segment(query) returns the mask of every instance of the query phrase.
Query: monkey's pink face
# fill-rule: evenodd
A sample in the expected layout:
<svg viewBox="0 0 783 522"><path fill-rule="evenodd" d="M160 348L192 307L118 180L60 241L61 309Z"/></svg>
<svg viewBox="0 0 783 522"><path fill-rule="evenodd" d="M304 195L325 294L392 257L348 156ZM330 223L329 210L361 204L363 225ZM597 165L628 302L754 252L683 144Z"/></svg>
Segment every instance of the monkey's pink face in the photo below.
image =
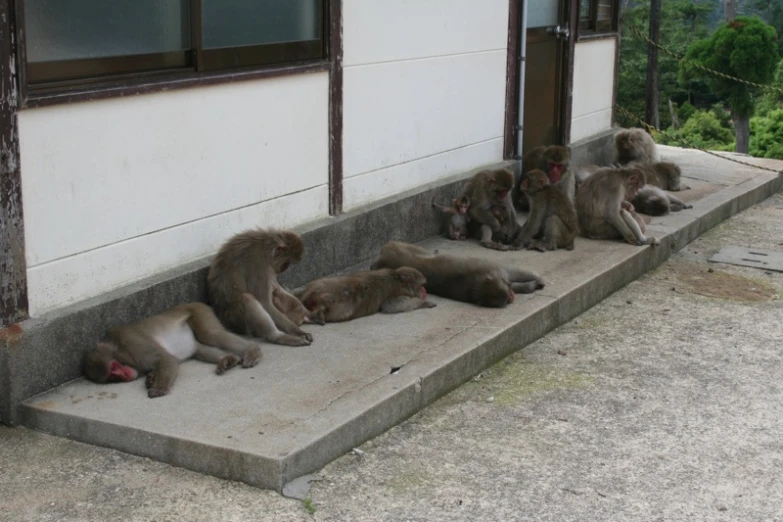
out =
<svg viewBox="0 0 783 522"><path fill-rule="evenodd" d="M124 365L113 359L109 363L107 382L126 382L131 381L137 378L138 374L136 370L129 366Z"/></svg>
<svg viewBox="0 0 783 522"><path fill-rule="evenodd" d="M548 162L547 167L548 165L548 176L551 183L556 183L561 179L563 168L564 170L564 165L560 163Z"/></svg>

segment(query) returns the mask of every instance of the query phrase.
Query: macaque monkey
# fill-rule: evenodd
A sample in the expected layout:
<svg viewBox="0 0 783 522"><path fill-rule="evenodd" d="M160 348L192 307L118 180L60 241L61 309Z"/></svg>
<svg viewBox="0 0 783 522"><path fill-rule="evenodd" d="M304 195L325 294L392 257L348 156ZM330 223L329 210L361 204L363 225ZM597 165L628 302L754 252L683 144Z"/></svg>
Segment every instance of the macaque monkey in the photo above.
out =
<svg viewBox="0 0 783 522"><path fill-rule="evenodd" d="M298 326L304 323L325 325L325 321L322 314L314 313L307 310L303 304L294 296L285 292L281 292L278 288L274 288L272 298L274 306L289 318L292 322Z"/></svg>
<svg viewBox="0 0 783 522"><path fill-rule="evenodd" d="M193 357L202 361L217 364L216 373L220 375L240 363L246 368L255 366L261 358L261 351L258 344L229 332L223 327L211 308L203 303L190 303L175 307L165 312L131 324L109 328L105 339L85 355L83 368L86 378L98 383L130 381L145 373L149 399L167 395L177 377L180 362Z"/></svg>
<svg viewBox="0 0 783 522"><path fill-rule="evenodd" d="M645 182L644 173L638 169L616 169L606 168L598 171L586 179L579 189L576 196L576 210L582 234L586 237L597 239L610 239L621 238L632 245L658 245L659 239L645 236L636 217L624 207L624 201L632 199Z"/></svg>
<svg viewBox="0 0 783 522"><path fill-rule="evenodd" d="M517 185L516 198L515 202L520 210L529 211L529 201L520 187L531 170L542 170L547 174L550 183L568 197L569 201L573 202L575 195L575 179L574 174L570 168L570 153L566 147L555 145L538 147L525 154L523 160L522 174Z"/></svg>
<svg viewBox="0 0 783 522"><path fill-rule="evenodd" d="M616 133L614 138L616 151L616 163L623 166L633 162L646 164L658 162L659 158L655 143L652 137L644 130L640 128L632 128L630 129L624 129Z"/></svg>
<svg viewBox="0 0 783 522"><path fill-rule="evenodd" d="M507 234L509 242L515 241L519 226L516 220L516 214L507 196L514 186L514 177L511 171L504 169L484 170L477 173L469 180L464 189L463 195L468 197L471 203L469 214L471 219L470 228L471 235L478 237L482 246L497 250L510 250L509 244L502 244L493 240L493 234L501 232L501 224L491 210L493 206L504 206L508 217L507 224L510 228ZM519 247L512 243L511 247Z"/></svg>
<svg viewBox="0 0 783 522"><path fill-rule="evenodd" d="M454 199L451 207L447 207L436 204L433 198L432 206L449 216L449 238L455 240L465 240L467 237L467 225L470 220L468 213L470 206L470 201L468 197L464 195Z"/></svg>
<svg viewBox="0 0 783 522"><path fill-rule="evenodd" d="M550 184L548 176L541 170L535 169L528 172L520 187L527 197L530 203L531 210L526 222L522 228L521 237L524 245L531 250L547 251L562 248L573 250L575 237L578 232L578 225L576 213L573 204L566 195Z"/></svg>
<svg viewBox="0 0 783 522"><path fill-rule="evenodd" d="M297 296L309 311L322 315L326 322L336 322L345 321L381 312L386 313L401 313L423 308L436 307L435 303L427 301L427 293L424 286L426 279L418 270L408 267L402 267L394 270L388 269L365 271L346 276L323 278L310 282L302 289L297 291Z"/></svg>
<svg viewBox="0 0 783 522"><path fill-rule="evenodd" d="M601 166L594 164L586 164L578 166L574 169L575 185L576 191L580 187L583 182L590 176L599 170L606 168L612 168L610 167Z"/></svg>
<svg viewBox="0 0 783 522"><path fill-rule="evenodd" d="M207 278L207 284L210 301L217 315L226 327L235 332L261 338L273 343L290 346L302 346L311 344L312 336L302 330L273 304L273 292L278 291L278 298L295 299L277 282L277 276L285 271L291 264L300 262L305 246L297 234L290 231L255 229L236 234L223 245L212 262Z"/></svg>
<svg viewBox="0 0 783 522"><path fill-rule="evenodd" d="M514 301L516 293L531 293L546 286L541 278L530 272L515 268L508 268L487 260L432 253L419 246L401 242L391 241L383 246L378 259L370 267L374 269L385 268L412 267L420 271L427 278L426 287L432 294L463 302L473 303L480 306L502 308Z"/></svg>
<svg viewBox="0 0 783 522"><path fill-rule="evenodd" d="M632 162L627 165L633 168L638 168L644 171L647 183L635 196L632 201L639 212L654 216L666 215L671 211L679 211L685 209L692 208L692 206L660 189L666 189L674 191L687 190L688 186L681 184L681 170L676 164L668 162L659 162L647 164Z"/></svg>

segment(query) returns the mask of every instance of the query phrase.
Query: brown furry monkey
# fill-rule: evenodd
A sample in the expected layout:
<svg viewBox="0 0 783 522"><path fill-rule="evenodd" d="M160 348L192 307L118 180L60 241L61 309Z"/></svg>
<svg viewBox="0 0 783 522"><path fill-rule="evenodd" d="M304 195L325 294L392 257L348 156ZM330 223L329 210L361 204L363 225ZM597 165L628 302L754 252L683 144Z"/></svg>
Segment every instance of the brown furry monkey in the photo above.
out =
<svg viewBox="0 0 783 522"><path fill-rule="evenodd" d="M671 211L679 211L685 209L692 208L692 206L661 189L666 189L674 191L686 190L690 188L681 183L681 170L676 164L668 162L659 162L648 164L641 164L633 161L628 167L641 168L644 172L647 183L635 196L632 201L638 211L653 216L659 216L667 214Z"/></svg>
<svg viewBox="0 0 783 522"><path fill-rule="evenodd" d="M290 295L277 281L278 274L282 273L292 264L300 262L305 246L297 234L290 231L256 229L239 233L228 240L221 248L212 262L207 278L207 284L210 301L220 319L232 331L262 338L272 343L291 346L309 345L312 341L312 336L302 330L273 305L273 292Z"/></svg>
<svg viewBox="0 0 783 522"><path fill-rule="evenodd" d="M464 189L463 194L469 198L471 202L469 213L471 220L469 230L471 234L480 239L481 245L487 248L498 250L510 250L509 245L493 241L493 234L501 232L501 224L492 212L492 207L498 205L506 207L508 218L507 224L514 228L504 235L509 236L509 242L513 242L518 232L518 225L515 212L508 196L514 184L514 177L511 171L504 169L484 170L477 173L469 180ZM519 247L512 243L512 247Z"/></svg>
<svg viewBox="0 0 783 522"><path fill-rule="evenodd" d="M638 169L602 169L586 179L580 187L576 197L576 208L581 232L586 237L596 239L610 239L621 238L632 245L658 245L659 239L645 236L636 217L623 207L625 200L631 199L645 183L644 173Z"/></svg>
<svg viewBox="0 0 783 522"><path fill-rule="evenodd" d="M325 325L325 321L322 314L314 313L307 310L303 304L294 296L285 292L281 292L279 288L274 288L272 298L274 306L289 318L292 322L298 326L304 323Z"/></svg>
<svg viewBox="0 0 783 522"><path fill-rule="evenodd" d="M529 202L523 190L521 190L521 185L527 177L527 173L533 170L540 170L545 172L549 179L549 183L566 195L569 200L573 202L575 195L575 177L570 167L570 153L567 147L556 145L536 147L524 155L523 161L522 174L517 184L515 203L519 209L525 211L529 210Z"/></svg>
<svg viewBox="0 0 783 522"><path fill-rule="evenodd" d="M519 269L505 267L487 260L465 257L460 257L430 252L419 246L401 242L391 241L383 246L378 259L373 263L372 268L381 268L414 267L427 278L426 287L432 294L463 302L473 303L481 306L502 308L515 300L515 293L531 293L546 286L541 278L530 272Z"/></svg>
<svg viewBox="0 0 783 522"><path fill-rule="evenodd" d="M652 137L644 130L640 128L633 128L629 129L624 129L616 133L614 138L616 151L616 163L623 167L632 162L637 162L645 164L658 162L659 158L655 142Z"/></svg>
<svg viewBox="0 0 783 522"><path fill-rule="evenodd" d="M347 276L323 278L310 282L302 289L297 291L297 296L309 311L322 314L326 322L336 322L345 321L381 312L386 313L401 313L423 308L436 307L435 303L427 301L427 293L424 286L426 279L419 271L409 267L402 267L395 270L388 269L359 272Z"/></svg>
<svg viewBox="0 0 783 522"><path fill-rule="evenodd" d="M448 226L449 234L449 238L455 240L465 240L467 237L467 225L470 220L468 213L470 206L470 200L467 196L463 195L453 200L452 207L448 207L437 204L433 199L432 203L433 207L439 210L444 214L449 216L449 222Z"/></svg>
<svg viewBox="0 0 783 522"><path fill-rule="evenodd" d="M566 195L550 184L548 176L543 170L534 169L527 173L527 177L520 186L530 203L531 210L526 222L522 228L521 237L524 245L529 249L543 251L560 249L573 250L575 237L578 232L578 225L576 213L573 205Z"/></svg>
<svg viewBox="0 0 783 522"><path fill-rule="evenodd" d="M177 376L180 362L193 357L202 361L217 364L216 373L220 375L241 362L243 367L248 368L256 365L262 356L259 344L226 331L210 307L202 303L190 303L175 307L165 312L128 325L112 327L108 331L104 341L98 343L96 347L85 354L83 368L86 378L98 383L132 381L142 374L147 374L146 385L150 399L166 395L170 390Z"/></svg>

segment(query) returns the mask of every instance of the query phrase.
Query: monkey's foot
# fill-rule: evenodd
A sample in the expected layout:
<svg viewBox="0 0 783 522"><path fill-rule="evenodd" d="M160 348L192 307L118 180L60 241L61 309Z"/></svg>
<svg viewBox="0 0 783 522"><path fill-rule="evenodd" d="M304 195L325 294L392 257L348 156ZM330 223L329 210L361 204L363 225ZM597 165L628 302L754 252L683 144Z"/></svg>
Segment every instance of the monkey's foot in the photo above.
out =
<svg viewBox="0 0 783 522"><path fill-rule="evenodd" d="M288 346L306 346L310 345L312 341L309 341L305 338L286 334L283 334L275 338L269 340L276 344Z"/></svg>
<svg viewBox="0 0 783 522"><path fill-rule="evenodd" d="M148 389L148 398L156 398L164 396L168 394L169 390L164 388L152 387Z"/></svg>
<svg viewBox="0 0 783 522"><path fill-rule="evenodd" d="M486 248L487 248L500 251L508 251L510 248L510 246L494 242L486 241L479 243Z"/></svg>
<svg viewBox="0 0 783 522"><path fill-rule="evenodd" d="M242 360L242 368L249 368L255 366L260 360L262 356L261 350L259 346L254 346L249 348L243 353Z"/></svg>
<svg viewBox="0 0 783 522"><path fill-rule="evenodd" d="M221 358L216 367L215 373L218 375L222 375L226 371L234 367L240 362L240 358L235 355L231 354L225 356Z"/></svg>
<svg viewBox="0 0 783 522"><path fill-rule="evenodd" d="M420 307L421 308L433 308L437 306L437 304L429 301L423 301Z"/></svg>

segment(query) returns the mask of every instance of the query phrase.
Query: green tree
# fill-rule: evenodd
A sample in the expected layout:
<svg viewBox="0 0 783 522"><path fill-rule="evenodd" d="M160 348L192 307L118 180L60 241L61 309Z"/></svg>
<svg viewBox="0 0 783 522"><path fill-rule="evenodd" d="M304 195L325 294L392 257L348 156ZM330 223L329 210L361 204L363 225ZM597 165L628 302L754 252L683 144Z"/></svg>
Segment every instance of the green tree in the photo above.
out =
<svg viewBox="0 0 783 522"><path fill-rule="evenodd" d="M750 154L758 157L775 158L779 158L783 159L783 109L770 112L766 117L755 117L750 120L751 135L750 142Z"/></svg>
<svg viewBox="0 0 783 522"><path fill-rule="evenodd" d="M723 126L714 111L699 110L695 112L679 130L668 129L667 133L682 140L689 145L708 150L730 151L734 149L734 138L731 130ZM676 139L670 139L662 134L655 136L658 143L677 146L683 146L682 142Z"/></svg>
<svg viewBox="0 0 783 522"><path fill-rule="evenodd" d="M626 108L631 112L641 116L645 111L645 91L648 44L633 33L632 27L646 35L648 31L649 9L649 2L634 2L626 5L622 15L619 81L617 96L618 104ZM662 22L659 44L680 56L684 55L690 43L707 36L708 32L708 16L714 10L714 6L685 0L662 0ZM660 122L662 128L668 127L671 123L668 102L669 98L679 106L688 101L695 103L694 98L709 104L714 103L714 97L704 83L698 79L683 85L678 80L679 61L666 53L660 52L659 56ZM625 126L635 126L639 123L620 117L620 123Z"/></svg>
<svg viewBox="0 0 783 522"><path fill-rule="evenodd" d="M721 26L709 37L691 44L686 54L686 60L680 63L681 80L686 81L692 78L703 78L714 94L729 105L735 128L736 150L747 154L749 148L749 121L754 109L753 98L758 89L735 80L708 73L687 62L693 62L730 76L761 84L767 84L772 80L776 65L780 57L777 50L777 35L775 29L757 18L737 17L736 19Z"/></svg>

